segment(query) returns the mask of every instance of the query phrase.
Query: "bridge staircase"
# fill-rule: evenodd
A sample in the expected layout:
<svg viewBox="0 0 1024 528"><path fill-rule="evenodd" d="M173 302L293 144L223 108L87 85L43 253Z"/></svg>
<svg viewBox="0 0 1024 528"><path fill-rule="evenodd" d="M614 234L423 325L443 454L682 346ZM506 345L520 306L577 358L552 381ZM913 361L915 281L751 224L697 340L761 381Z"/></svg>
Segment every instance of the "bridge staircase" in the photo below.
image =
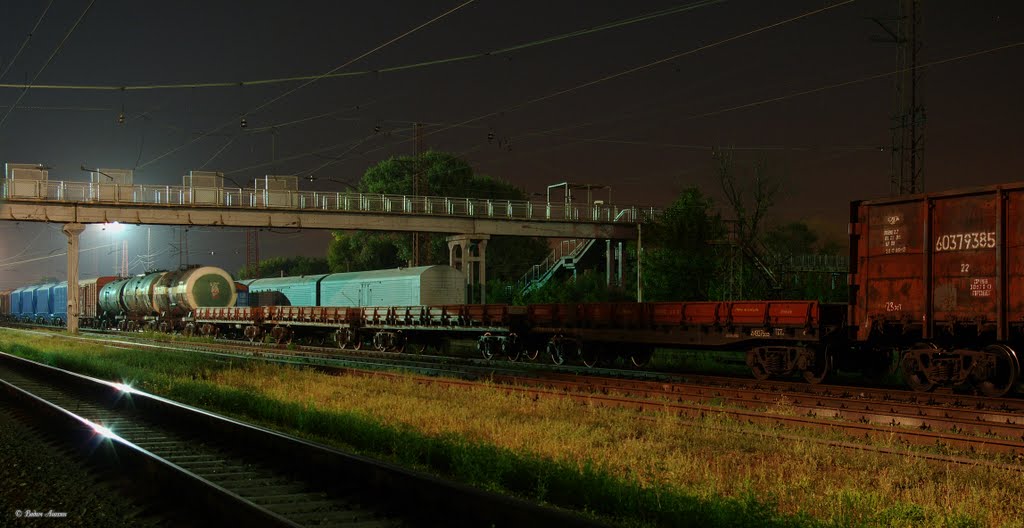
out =
<svg viewBox="0 0 1024 528"><path fill-rule="evenodd" d="M524 294L541 287L554 277L570 272L575 276L576 270L587 265L591 265L600 258L600 251L594 249L597 239L570 239L562 241L541 263L532 266L517 282L517 289Z"/></svg>

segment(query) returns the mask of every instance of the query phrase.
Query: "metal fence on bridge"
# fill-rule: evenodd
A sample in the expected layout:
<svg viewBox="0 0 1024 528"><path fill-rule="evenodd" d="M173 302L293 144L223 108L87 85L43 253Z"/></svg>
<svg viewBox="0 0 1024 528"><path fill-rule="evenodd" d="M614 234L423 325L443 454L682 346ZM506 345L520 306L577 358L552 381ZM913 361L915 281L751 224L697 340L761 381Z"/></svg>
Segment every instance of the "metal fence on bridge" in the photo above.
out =
<svg viewBox="0 0 1024 528"><path fill-rule="evenodd" d="M521 200L512 200L338 192L297 191L242 188L168 186L154 185L124 185L87 182L14 180L4 179L2 198L13 201L162 206L206 207L244 209L316 210L347 212L362 212L486 218L535 221L564 221L606 223L639 223L659 213L655 208L627 207L605 204L537 203Z"/></svg>

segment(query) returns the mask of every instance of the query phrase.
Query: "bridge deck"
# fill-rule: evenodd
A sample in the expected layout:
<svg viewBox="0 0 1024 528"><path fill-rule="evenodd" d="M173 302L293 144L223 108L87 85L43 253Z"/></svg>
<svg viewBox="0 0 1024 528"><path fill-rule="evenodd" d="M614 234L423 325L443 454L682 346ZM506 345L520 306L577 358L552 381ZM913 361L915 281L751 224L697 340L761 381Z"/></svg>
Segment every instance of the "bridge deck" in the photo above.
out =
<svg viewBox="0 0 1024 528"><path fill-rule="evenodd" d="M123 223L175 225L208 225L436 232L474 234L627 239L636 237L638 222L656 212L650 208L555 203L534 203L530 201L375 194L170 186L101 184L87 182L4 180L0 219L24 221L98 223L119 221Z"/></svg>

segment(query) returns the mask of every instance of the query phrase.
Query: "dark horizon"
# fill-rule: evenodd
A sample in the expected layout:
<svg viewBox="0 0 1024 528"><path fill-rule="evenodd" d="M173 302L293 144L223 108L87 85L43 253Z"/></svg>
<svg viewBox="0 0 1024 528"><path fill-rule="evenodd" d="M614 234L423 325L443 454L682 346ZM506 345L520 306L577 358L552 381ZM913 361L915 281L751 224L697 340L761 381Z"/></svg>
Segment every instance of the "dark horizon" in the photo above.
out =
<svg viewBox="0 0 1024 528"><path fill-rule="evenodd" d="M692 2L689 10L511 51L507 48L689 4L674 2L471 3L394 42L385 43L460 5L399 1L373 4L249 2L243 7L188 2L156 6L121 1L54 3L19 53L45 5L18 0L0 6L0 84L74 85L64 89L0 87L0 162L47 164L53 180L87 180L80 167L134 168L136 183L177 185L189 170L218 170L242 184L265 174L297 174L302 190L340 190L381 159L414 153L412 123L425 122L425 146L465 157L475 169L536 194L561 181L611 185L615 203L665 207L684 187L698 186L724 207L711 149L731 148L741 166L761 157L782 185L771 218L776 222L804 220L828 237L845 234L850 200L888 197L894 88L895 46L871 41L884 33L870 18L893 18L898 2ZM991 2L958 9L924 5L920 56L923 72L925 191L936 191L1022 180L1024 156L1010 127L1023 119L1021 59L1024 7L1016 2ZM34 280L34 275L63 277L65 239L58 225L0 223L0 288ZM236 270L244 264L245 240L241 230L197 228L189 239L190 260ZM305 231L262 234L260 256L323 255L330 233ZM159 267L177 267L175 229L153 226L149 251L144 227L129 235L129 260L141 264L140 254L161 252ZM82 276L112 273L116 258L103 247L115 240L95 225L82 236L82 263ZM335 69L348 77L238 86L239 82L327 73ZM225 83L227 87L138 90L147 85ZM489 55L399 70L388 68L495 51ZM838 7L769 27L831 5ZM131 89L87 90L87 85ZM664 63L624 73L675 55Z"/></svg>

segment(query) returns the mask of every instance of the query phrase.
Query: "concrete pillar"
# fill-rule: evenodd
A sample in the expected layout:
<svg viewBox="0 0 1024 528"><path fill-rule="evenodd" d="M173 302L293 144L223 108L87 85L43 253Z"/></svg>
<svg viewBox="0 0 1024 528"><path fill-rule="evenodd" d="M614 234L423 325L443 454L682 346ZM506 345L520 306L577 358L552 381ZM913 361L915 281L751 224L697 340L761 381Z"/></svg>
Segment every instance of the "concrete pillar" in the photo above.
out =
<svg viewBox="0 0 1024 528"><path fill-rule="evenodd" d="M611 289L613 285L612 280L613 254L612 242L610 239L606 241L606 287Z"/></svg>
<svg viewBox="0 0 1024 528"><path fill-rule="evenodd" d="M618 242L617 255L617 285L624 289L623 274L623 263L625 256L623 250L623 242Z"/></svg>
<svg viewBox="0 0 1024 528"><path fill-rule="evenodd" d="M466 278L467 290L469 294L468 303L475 304L478 297L481 304L486 303L486 247L489 235L467 235L449 235L446 239L449 249L449 261L451 266L464 272ZM479 289L480 295L475 294Z"/></svg>
<svg viewBox="0 0 1024 528"><path fill-rule="evenodd" d="M478 240L477 247L477 264L479 267L479 272L480 294L481 304L486 304L486 248L488 241L487 239Z"/></svg>
<svg viewBox="0 0 1024 528"><path fill-rule="evenodd" d="M78 270L79 260L79 235L84 231L85 225L78 223L64 224L63 230L68 239L67 262L67 328L69 333L78 334L79 318L79 274Z"/></svg>

